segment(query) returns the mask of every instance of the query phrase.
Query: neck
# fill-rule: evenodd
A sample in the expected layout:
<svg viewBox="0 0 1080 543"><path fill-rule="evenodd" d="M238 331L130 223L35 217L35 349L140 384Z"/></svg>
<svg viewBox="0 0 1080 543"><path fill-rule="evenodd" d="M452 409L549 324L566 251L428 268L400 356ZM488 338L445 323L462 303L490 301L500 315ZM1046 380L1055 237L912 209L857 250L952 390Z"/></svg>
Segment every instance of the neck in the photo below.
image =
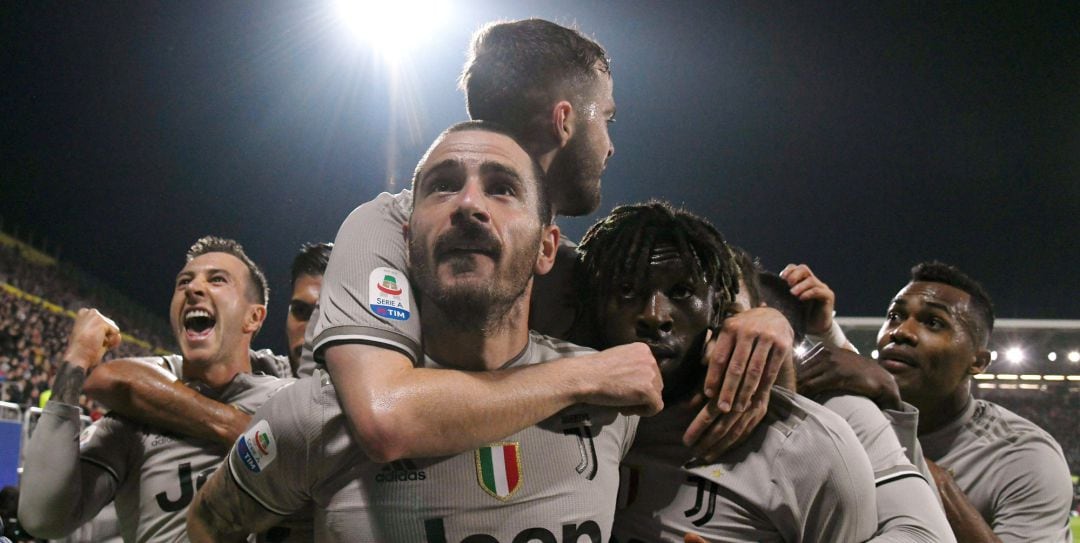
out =
<svg viewBox="0 0 1080 543"><path fill-rule="evenodd" d="M226 386L240 373L248 373L252 372L249 352L251 343L245 343L241 348L239 347L232 352L224 354L219 358L203 362L190 361L185 357L183 369L183 377L187 380L194 380L199 381L216 390L220 390Z"/></svg>
<svg viewBox="0 0 1080 543"><path fill-rule="evenodd" d="M528 313L531 287L527 289L515 302L502 310L486 315L478 325L473 321L464 324L460 315L447 312L435 304L421 304L422 323L421 328L425 353L440 364L468 371L487 371L499 369L521 352L528 343Z"/></svg>
<svg viewBox="0 0 1080 543"><path fill-rule="evenodd" d="M925 435L940 429L959 418L968 404L972 400L970 391L965 382L965 386L960 386L956 392L946 397L921 401L917 403L912 402L919 410L918 436Z"/></svg>

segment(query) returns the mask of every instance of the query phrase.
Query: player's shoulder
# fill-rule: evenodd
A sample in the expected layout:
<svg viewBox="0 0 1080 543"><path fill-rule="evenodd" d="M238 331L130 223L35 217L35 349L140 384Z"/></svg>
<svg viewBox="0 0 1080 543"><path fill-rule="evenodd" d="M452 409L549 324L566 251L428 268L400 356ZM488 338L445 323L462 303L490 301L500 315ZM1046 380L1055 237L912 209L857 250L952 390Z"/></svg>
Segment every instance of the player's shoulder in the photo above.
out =
<svg viewBox="0 0 1080 543"><path fill-rule="evenodd" d="M1050 434L1033 422L1000 405L986 400L976 399L971 419L966 424L967 429L975 434L978 440L996 442L1018 451L1029 451L1036 454L1051 454L1055 457L1064 457L1060 446Z"/></svg>
<svg viewBox="0 0 1080 543"><path fill-rule="evenodd" d="M399 216L403 215L407 217L411 210L412 204L412 190L405 189L395 193L383 192L372 199L357 206L347 217L342 225L363 224L374 217L382 217L388 215Z"/></svg>
<svg viewBox="0 0 1080 543"><path fill-rule="evenodd" d="M581 346L568 341L545 335L539 333L534 331L530 331L530 344L529 349L533 352L529 353L534 357L536 362L544 362L560 358L582 356L596 352L595 350L588 347Z"/></svg>
<svg viewBox="0 0 1080 543"><path fill-rule="evenodd" d="M781 387L773 387L766 419L769 431L781 434L785 439L786 445L792 445L809 450L831 451L838 450L842 452L854 449L861 450L861 445L854 432L844 418L832 410L812 400Z"/></svg>
<svg viewBox="0 0 1080 543"><path fill-rule="evenodd" d="M850 394L838 394L823 399L820 403L839 416L858 433L859 428L877 428L891 425L890 421L875 403L866 397Z"/></svg>

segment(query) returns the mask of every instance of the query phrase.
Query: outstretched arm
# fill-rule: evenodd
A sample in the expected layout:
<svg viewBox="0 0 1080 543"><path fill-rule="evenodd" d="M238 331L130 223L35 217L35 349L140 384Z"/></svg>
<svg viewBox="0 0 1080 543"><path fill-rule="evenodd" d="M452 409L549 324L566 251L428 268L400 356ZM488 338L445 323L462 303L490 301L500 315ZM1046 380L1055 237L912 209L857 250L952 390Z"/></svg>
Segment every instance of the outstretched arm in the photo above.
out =
<svg viewBox="0 0 1080 543"><path fill-rule="evenodd" d="M779 274L791 288L790 292L806 305L807 309L806 331L812 340L820 342L829 347L841 348L856 352L859 352L850 342L834 319L835 307L835 294L828 285L818 278L806 264L788 264Z"/></svg>
<svg viewBox="0 0 1080 543"><path fill-rule="evenodd" d="M368 456L377 462L387 462L406 457L424 457L454 454L481 446L533 425L572 404L586 403L619 407L625 413L653 415L662 408L662 381L655 361L646 345L638 343L611 348L601 352L508 370L481 372L415 368L405 356L391 350L362 344L339 344L327 348L325 359L343 408Z"/></svg>
<svg viewBox="0 0 1080 543"><path fill-rule="evenodd" d="M218 442L225 446L231 445L248 424L250 416L229 405L212 400L179 382L175 376L157 365L139 359L118 359L98 366L90 375L85 384L86 393L109 408L129 418L181 434Z"/></svg>
<svg viewBox="0 0 1080 543"><path fill-rule="evenodd" d="M985 543L1001 543L1001 539L997 537L978 511L970 502L967 497L957 485L950 474L935 463L927 459L927 463L937 485L948 521L958 541Z"/></svg>

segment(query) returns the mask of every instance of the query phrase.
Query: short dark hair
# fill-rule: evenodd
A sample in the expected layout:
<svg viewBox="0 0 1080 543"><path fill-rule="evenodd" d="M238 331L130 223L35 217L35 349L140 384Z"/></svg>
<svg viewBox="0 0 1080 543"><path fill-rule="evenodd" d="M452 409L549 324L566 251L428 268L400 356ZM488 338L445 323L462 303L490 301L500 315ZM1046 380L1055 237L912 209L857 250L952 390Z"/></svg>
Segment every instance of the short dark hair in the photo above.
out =
<svg viewBox="0 0 1080 543"><path fill-rule="evenodd" d="M723 237L708 221L682 209L677 209L665 202L653 200L645 203L619 206L589 229L578 248L585 280L594 296L594 301L607 299L612 289L628 280L637 284L645 279L651 251L658 242L671 242L678 248L681 258L690 265L694 273L712 287L721 309L713 315L713 325L717 325L722 317L723 309L732 302L738 290L738 267L733 254Z"/></svg>
<svg viewBox="0 0 1080 543"><path fill-rule="evenodd" d="M427 161L430 154L447 135L460 132L473 131L484 131L503 135L513 140L525 153L529 158L531 169L531 174L534 178L537 197L537 212L542 224L546 226L553 220L553 211L548 192L545 188L545 176L542 168L535 158L525 150L519 137L504 126L491 121L479 120L470 120L457 123L444 130L433 142L417 164L413 174L412 189L415 195L422 167Z"/></svg>
<svg viewBox="0 0 1080 543"><path fill-rule="evenodd" d="M527 137L534 132L535 125L543 121L551 105L563 97L568 97L576 108L585 100L602 74L610 74L610 62L603 47L577 30L538 18L490 23L476 32L472 40L467 61L458 84L466 93L466 107L470 118L496 121Z"/></svg>
<svg viewBox="0 0 1080 543"><path fill-rule="evenodd" d="M195 242L186 253L186 262L190 262L195 258L204 254L217 252L229 254L241 260L249 271L249 290L248 294L251 299L262 305L266 305L269 297L269 290L265 276L261 269L247 256L241 244L234 240L215 236L204 236Z"/></svg>
<svg viewBox="0 0 1080 543"><path fill-rule="evenodd" d="M777 274L767 271L758 271L756 275L756 281L758 285L761 299L766 305L779 311L788 321L794 332L796 345L802 342L806 334L806 326L807 314L805 304L790 292L790 288L785 280Z"/></svg>
<svg viewBox="0 0 1080 543"><path fill-rule="evenodd" d="M995 316L992 301L982 285L956 267L939 261L929 261L916 264L911 270L911 282L934 282L949 285L967 293L971 300L970 309L971 319L964 319L969 327L970 332L978 347L985 347L993 330Z"/></svg>
<svg viewBox="0 0 1080 543"><path fill-rule="evenodd" d="M758 272L761 271L761 264L756 258L743 248L735 245L730 245L738 266L740 277L746 289L746 294L752 308L760 305L763 301L761 293L761 288L758 277Z"/></svg>
<svg viewBox="0 0 1080 543"><path fill-rule="evenodd" d="M294 285L299 276L303 275L320 276L324 275L329 259L333 247L333 243L321 243L306 243L302 245L299 252L294 258L291 268L291 276L290 285Z"/></svg>

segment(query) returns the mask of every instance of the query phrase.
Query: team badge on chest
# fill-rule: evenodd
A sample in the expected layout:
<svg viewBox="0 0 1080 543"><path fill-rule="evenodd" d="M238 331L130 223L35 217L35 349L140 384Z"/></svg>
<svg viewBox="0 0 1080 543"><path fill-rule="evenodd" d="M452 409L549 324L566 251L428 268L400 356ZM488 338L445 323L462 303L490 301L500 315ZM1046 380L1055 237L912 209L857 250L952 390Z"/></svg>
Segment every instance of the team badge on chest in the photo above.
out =
<svg viewBox="0 0 1080 543"><path fill-rule="evenodd" d="M495 498L504 501L508 500L520 487L522 483L522 469L520 445L516 442L493 444L476 450L476 465L478 482L482 489Z"/></svg>
<svg viewBox="0 0 1080 543"><path fill-rule="evenodd" d="M369 306L372 312L383 318L395 320L406 320L410 318L409 287L408 280L404 274L396 269L384 267L374 269L369 276Z"/></svg>

